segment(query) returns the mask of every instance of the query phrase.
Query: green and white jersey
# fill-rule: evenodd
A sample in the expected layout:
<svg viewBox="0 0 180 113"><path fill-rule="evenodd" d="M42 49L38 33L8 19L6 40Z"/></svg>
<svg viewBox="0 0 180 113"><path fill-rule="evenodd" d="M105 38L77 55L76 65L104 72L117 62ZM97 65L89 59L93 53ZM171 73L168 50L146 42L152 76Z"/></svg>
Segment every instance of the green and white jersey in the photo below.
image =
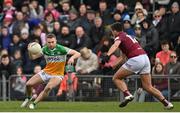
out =
<svg viewBox="0 0 180 113"><path fill-rule="evenodd" d="M47 45L42 48L42 52L44 55L46 62L46 67L42 70L48 74L53 76L64 75L64 68L66 63L66 59L67 55L70 50L70 48L65 47L61 45L57 44L55 48L53 49L52 50L47 47Z"/></svg>

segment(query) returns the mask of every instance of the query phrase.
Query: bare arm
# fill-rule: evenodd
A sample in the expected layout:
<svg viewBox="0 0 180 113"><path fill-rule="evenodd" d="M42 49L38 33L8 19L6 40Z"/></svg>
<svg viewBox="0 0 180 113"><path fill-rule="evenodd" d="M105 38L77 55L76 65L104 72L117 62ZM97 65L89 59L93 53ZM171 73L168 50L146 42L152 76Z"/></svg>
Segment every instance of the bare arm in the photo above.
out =
<svg viewBox="0 0 180 113"><path fill-rule="evenodd" d="M114 43L109 50L107 54L109 56L113 54L117 49L119 46L121 42L122 41L118 40L114 42Z"/></svg>
<svg viewBox="0 0 180 113"><path fill-rule="evenodd" d="M81 55L80 53L75 50L70 50L68 54L73 55L69 58L68 63L69 64L73 64L75 59L79 58Z"/></svg>

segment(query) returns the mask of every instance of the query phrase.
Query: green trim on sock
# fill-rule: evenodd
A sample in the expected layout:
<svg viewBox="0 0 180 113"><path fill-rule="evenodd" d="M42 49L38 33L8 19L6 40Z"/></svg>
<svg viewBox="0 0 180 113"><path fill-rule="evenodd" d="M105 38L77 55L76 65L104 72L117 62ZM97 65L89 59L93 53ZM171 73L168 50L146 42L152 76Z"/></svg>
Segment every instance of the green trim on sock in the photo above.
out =
<svg viewBox="0 0 180 113"><path fill-rule="evenodd" d="M32 103L35 107L36 103L35 102Z"/></svg>

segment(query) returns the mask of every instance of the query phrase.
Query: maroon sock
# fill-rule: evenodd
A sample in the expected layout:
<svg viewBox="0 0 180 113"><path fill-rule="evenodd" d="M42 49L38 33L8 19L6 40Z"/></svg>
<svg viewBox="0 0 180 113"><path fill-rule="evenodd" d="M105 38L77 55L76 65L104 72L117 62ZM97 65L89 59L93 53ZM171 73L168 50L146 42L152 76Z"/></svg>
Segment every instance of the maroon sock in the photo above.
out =
<svg viewBox="0 0 180 113"><path fill-rule="evenodd" d="M165 106L167 106L169 102L165 99L164 99L160 101L162 102L161 103Z"/></svg>
<svg viewBox="0 0 180 113"><path fill-rule="evenodd" d="M123 92L124 96L125 97L131 95L131 93L127 90L126 90Z"/></svg>

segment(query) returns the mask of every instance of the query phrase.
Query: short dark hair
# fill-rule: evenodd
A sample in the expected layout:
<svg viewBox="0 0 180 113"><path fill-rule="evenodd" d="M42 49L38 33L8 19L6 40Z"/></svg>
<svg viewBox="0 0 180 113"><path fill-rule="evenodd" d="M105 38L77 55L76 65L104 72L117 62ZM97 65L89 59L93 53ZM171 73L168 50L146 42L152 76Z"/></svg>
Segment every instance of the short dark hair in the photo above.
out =
<svg viewBox="0 0 180 113"><path fill-rule="evenodd" d="M9 55L7 54L5 54L1 56L1 60L8 57L9 59Z"/></svg>
<svg viewBox="0 0 180 113"><path fill-rule="evenodd" d="M51 33L47 34L46 38L56 38L55 34Z"/></svg>
<svg viewBox="0 0 180 113"><path fill-rule="evenodd" d="M167 40L163 40L159 43L162 45L164 45L168 44L169 46L169 42Z"/></svg>
<svg viewBox="0 0 180 113"><path fill-rule="evenodd" d="M111 29L114 30L119 31L117 32L123 31L123 28L122 23L118 22L116 22L111 25Z"/></svg>

